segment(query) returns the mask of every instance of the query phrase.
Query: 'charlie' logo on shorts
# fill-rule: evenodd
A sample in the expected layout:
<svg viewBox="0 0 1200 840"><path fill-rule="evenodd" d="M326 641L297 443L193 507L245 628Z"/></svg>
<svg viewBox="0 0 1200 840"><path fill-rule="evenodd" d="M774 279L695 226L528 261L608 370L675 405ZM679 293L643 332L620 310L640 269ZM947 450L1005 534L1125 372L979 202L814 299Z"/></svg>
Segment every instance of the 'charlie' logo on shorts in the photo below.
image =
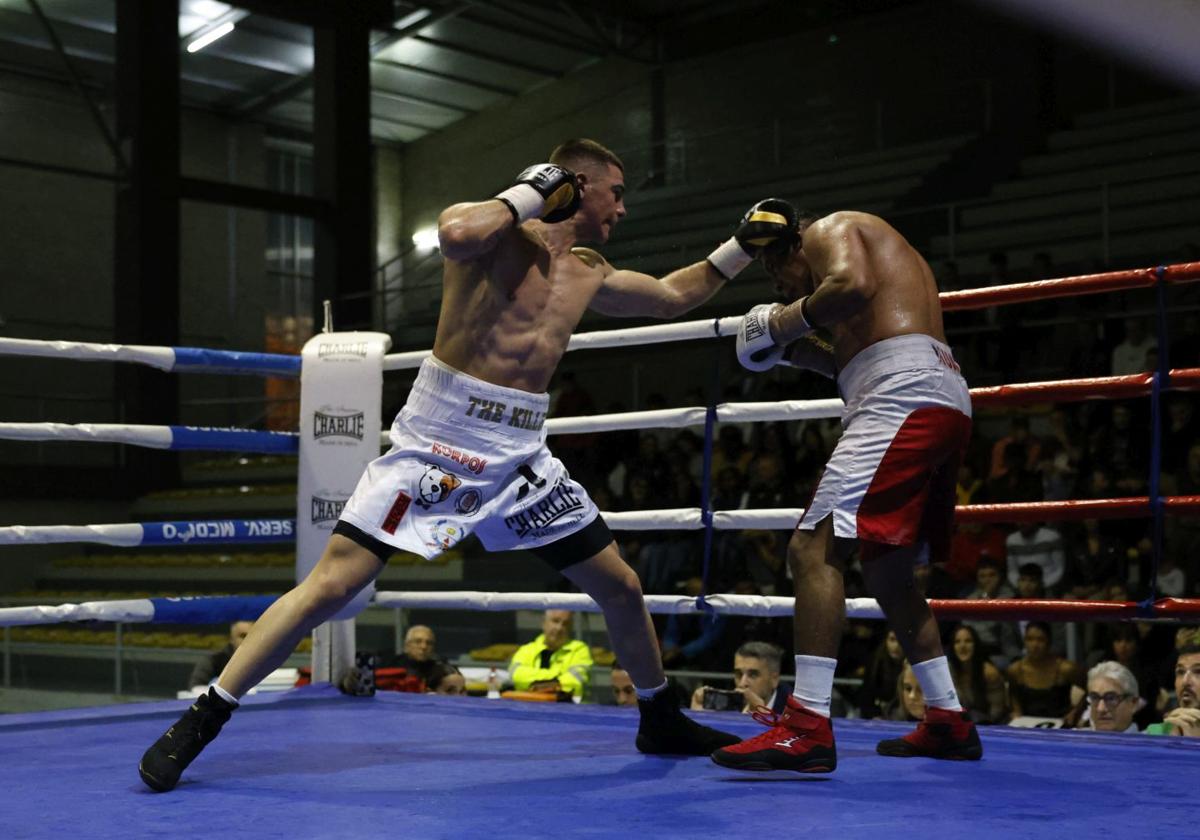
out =
<svg viewBox="0 0 1200 840"><path fill-rule="evenodd" d="M505 524L519 539L530 535L537 537L544 536L549 530L551 526L565 519L576 521L582 518L585 506L583 500L576 496L571 487L564 479L560 479L543 499L504 519Z"/></svg>
<svg viewBox="0 0 1200 840"><path fill-rule="evenodd" d="M318 411L314 413L313 435L315 439L319 440L323 438L336 437L352 438L361 442L364 432L364 412L336 413L329 413Z"/></svg>
<svg viewBox="0 0 1200 840"><path fill-rule="evenodd" d="M311 506L311 520L312 524L335 521L339 518L347 499L334 499L312 496L310 500Z"/></svg>
<svg viewBox="0 0 1200 840"><path fill-rule="evenodd" d="M432 505L440 503L462 484L461 479L432 465L427 465L426 471L419 480L419 497L416 502L420 507L428 509Z"/></svg>

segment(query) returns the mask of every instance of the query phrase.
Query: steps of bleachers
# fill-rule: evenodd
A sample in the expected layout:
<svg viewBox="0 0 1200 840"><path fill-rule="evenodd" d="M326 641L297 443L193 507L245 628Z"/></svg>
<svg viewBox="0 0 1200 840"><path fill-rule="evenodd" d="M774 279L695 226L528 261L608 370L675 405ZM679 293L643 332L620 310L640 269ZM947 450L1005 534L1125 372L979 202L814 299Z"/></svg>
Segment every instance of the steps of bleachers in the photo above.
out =
<svg viewBox="0 0 1200 840"><path fill-rule="evenodd" d="M1074 121L1077 126L1084 127L1104 125L1109 123L1154 120L1183 111L1200 108L1200 98L1192 97L1174 97L1157 101L1085 113L1076 117Z"/></svg>
<svg viewBox="0 0 1200 840"><path fill-rule="evenodd" d="M959 217L960 228L965 231L984 225L1003 224L1020 220L1059 216L1064 213L1092 212L1098 216L1101 210L1101 192L1098 187L1090 186L1056 194L988 202L979 206L964 207ZM1200 161L1196 172L1121 183L1110 186L1108 197L1111 206L1131 205L1159 200L1200 196Z"/></svg>
<svg viewBox="0 0 1200 840"><path fill-rule="evenodd" d="M1112 184L1183 174L1192 174L1198 170L1198 155L1193 153L1184 153L1100 166L1088 171L1047 174L1026 179L1006 181L996 185L991 194L991 198L1002 199L1036 196L1092 185L1098 190L1105 181Z"/></svg>
<svg viewBox="0 0 1200 840"><path fill-rule="evenodd" d="M1170 157L1183 154L1200 155L1200 143L1195 128L1190 126L1177 131L1165 132L1156 125L1152 134L1132 137L1101 143L1095 143L1066 150L1037 155L1025 158L1020 165L1021 175L1032 176L1093 170L1115 164L1160 157Z"/></svg>
<svg viewBox="0 0 1200 840"><path fill-rule="evenodd" d="M1112 122L1070 129L1053 133L1047 140L1047 148L1053 151L1061 151L1145 136L1147 126L1140 120ZM1153 129L1157 132L1174 132L1188 129L1200 131L1200 102L1174 113L1155 117Z"/></svg>

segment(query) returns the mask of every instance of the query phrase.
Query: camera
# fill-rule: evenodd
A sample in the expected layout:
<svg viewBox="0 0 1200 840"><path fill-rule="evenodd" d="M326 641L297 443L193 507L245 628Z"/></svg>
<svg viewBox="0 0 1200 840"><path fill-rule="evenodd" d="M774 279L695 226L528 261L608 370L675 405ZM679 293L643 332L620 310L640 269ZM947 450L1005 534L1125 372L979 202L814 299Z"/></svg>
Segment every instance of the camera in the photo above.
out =
<svg viewBox="0 0 1200 840"><path fill-rule="evenodd" d="M720 711L741 711L745 703L744 695L740 692L733 690L725 690L710 688L705 688L702 703L702 707L707 710Z"/></svg>

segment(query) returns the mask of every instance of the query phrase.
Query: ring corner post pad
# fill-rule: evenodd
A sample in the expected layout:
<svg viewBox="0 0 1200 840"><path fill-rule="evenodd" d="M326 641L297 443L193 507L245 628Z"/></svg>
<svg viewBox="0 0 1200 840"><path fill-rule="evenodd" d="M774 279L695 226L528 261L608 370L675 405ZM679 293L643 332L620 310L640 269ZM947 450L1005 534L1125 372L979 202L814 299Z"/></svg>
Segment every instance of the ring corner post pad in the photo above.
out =
<svg viewBox="0 0 1200 840"><path fill-rule="evenodd" d="M296 582L303 580L316 566L345 505L368 463L379 455L382 403L383 359L392 342L388 334L372 332L331 332L317 334L304 345L302 352L296 531ZM366 586L335 618L313 630L312 682L333 682L355 662L355 618L374 594L374 584Z"/></svg>

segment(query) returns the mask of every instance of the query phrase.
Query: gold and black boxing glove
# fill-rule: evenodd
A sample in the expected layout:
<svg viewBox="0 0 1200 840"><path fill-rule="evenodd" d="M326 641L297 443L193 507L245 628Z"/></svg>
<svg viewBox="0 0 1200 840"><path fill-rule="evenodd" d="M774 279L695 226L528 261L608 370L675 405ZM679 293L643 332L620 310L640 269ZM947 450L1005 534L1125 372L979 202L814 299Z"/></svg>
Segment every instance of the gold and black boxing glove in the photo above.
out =
<svg viewBox="0 0 1200 840"><path fill-rule="evenodd" d="M707 259L726 279L731 279L765 251L788 247L796 242L799 213L792 204L782 199L769 198L758 202L746 212L733 236L710 254Z"/></svg>
<svg viewBox="0 0 1200 840"><path fill-rule="evenodd" d="M536 218L548 223L561 222L573 216L579 207L581 199L578 182L574 172L554 164L544 163L530 166L517 176L513 186L497 194L495 198L505 203L513 214L516 225Z"/></svg>

